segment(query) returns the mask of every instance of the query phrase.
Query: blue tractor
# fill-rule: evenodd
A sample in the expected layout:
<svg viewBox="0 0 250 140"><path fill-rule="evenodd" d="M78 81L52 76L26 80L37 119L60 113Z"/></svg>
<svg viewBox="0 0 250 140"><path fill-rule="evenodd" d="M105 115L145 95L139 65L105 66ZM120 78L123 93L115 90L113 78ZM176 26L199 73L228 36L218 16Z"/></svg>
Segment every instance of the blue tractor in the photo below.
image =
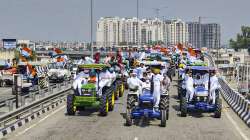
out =
<svg viewBox="0 0 250 140"><path fill-rule="evenodd" d="M194 111L209 112L213 112L215 118L220 118L221 116L222 105L222 101L219 96L219 89L215 90L215 104L213 104L210 97L212 95L208 94L210 93L211 86L210 88L211 82L210 80L211 76L211 72L216 70L214 69L216 68L204 66L190 66L186 68L186 71L191 71L193 79L198 81L198 80L202 81L200 82L194 82L194 95L192 101L188 100L190 98L186 96L186 89L182 89L182 91L180 103L180 107L181 115L182 117L186 117L189 111ZM201 80L200 79L206 79L209 81L203 80Z"/></svg>
<svg viewBox="0 0 250 140"><path fill-rule="evenodd" d="M161 121L160 126L165 127L166 125L166 120L168 120L169 114L169 95L167 91L163 91L165 92L161 94L160 99L159 109L155 109L154 106L155 99L154 101L154 99L152 90L154 86L152 80L151 82L145 83L145 84L142 89L142 94L139 95L139 90L138 88L134 89L129 89L129 92L127 98L127 103L126 120L126 124L127 126L131 126L132 125L134 120L137 119L139 119L143 117L151 119L153 119L155 118Z"/></svg>

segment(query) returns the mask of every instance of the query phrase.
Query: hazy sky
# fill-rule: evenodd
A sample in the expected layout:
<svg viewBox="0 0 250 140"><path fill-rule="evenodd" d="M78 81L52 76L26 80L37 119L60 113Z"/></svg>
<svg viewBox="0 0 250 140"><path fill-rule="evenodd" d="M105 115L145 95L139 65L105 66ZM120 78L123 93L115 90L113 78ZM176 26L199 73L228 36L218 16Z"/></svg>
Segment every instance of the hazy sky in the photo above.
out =
<svg viewBox="0 0 250 140"><path fill-rule="evenodd" d="M12 38L38 40L57 40L80 41L90 41L90 0L0 0L0 38ZM196 21L198 16L207 17L211 18L204 18L202 22L216 22L221 24L222 30L222 42L226 44L228 40L236 35L240 30L240 25L250 25L250 8L249 10L250 0L140 0L140 18L145 17L153 17L156 15L153 9L156 8L162 8L159 15L168 18L180 18L186 21ZM131 17L136 16L136 0L94 0L94 33L95 31L96 21L103 16L110 16ZM169 7L167 8L163 8L161 7Z"/></svg>

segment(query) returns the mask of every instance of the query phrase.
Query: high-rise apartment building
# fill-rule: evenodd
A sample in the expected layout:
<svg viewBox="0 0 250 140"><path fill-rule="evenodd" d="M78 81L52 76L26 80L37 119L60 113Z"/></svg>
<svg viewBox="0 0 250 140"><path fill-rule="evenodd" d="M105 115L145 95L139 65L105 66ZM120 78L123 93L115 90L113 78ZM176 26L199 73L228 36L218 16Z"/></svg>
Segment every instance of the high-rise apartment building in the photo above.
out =
<svg viewBox="0 0 250 140"><path fill-rule="evenodd" d="M212 48L219 48L220 46L221 35L220 30L220 25L216 23L210 23L208 24L202 24L202 45L203 47Z"/></svg>
<svg viewBox="0 0 250 140"><path fill-rule="evenodd" d="M173 20L170 25L170 44L176 44L180 43L183 44L187 44L188 42L188 28L187 24L179 19L175 20Z"/></svg>
<svg viewBox="0 0 250 140"><path fill-rule="evenodd" d="M187 22L188 28L188 43L192 45L192 47L199 48L203 47L202 46L202 31L200 22Z"/></svg>
<svg viewBox="0 0 250 140"><path fill-rule="evenodd" d="M97 23L97 29L96 36L97 46L110 47L120 45L138 45L136 44L143 45L151 43L149 42L154 42L161 41L168 45L174 45L179 43L192 45L194 47L198 48L202 47L213 48L220 46L220 28L219 24L214 23L208 24L202 24L199 22L185 22L179 19L173 20L165 20L163 21L159 19L145 19L139 20L136 18L130 18L108 17L100 18Z"/></svg>

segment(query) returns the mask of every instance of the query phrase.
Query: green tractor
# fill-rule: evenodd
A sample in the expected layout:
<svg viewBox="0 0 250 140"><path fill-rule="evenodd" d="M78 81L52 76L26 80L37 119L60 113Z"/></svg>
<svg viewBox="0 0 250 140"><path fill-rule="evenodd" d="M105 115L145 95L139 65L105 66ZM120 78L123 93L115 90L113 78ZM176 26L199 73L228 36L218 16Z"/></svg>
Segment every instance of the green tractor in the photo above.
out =
<svg viewBox="0 0 250 140"><path fill-rule="evenodd" d="M115 99L115 92L113 88L112 87L112 79L101 79L101 73L107 71L108 66L104 64L84 64L78 66L77 76L73 84L74 92L74 94L69 94L67 97L67 111L68 115L75 115L76 111L80 111L85 109L88 108L98 108L101 116L105 116L109 113L108 112L113 110L114 109ZM80 88L78 86L74 88L74 85L81 85ZM87 72L85 71L89 71L89 73Z"/></svg>

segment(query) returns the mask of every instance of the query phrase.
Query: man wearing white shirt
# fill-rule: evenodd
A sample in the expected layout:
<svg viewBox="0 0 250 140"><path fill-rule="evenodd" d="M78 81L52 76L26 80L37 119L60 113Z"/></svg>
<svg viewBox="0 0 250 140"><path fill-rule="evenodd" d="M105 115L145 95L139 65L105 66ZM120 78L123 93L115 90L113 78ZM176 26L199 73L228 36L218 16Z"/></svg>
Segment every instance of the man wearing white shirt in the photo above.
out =
<svg viewBox="0 0 250 140"><path fill-rule="evenodd" d="M219 87L218 77L216 75L216 71L214 71L211 73L210 82L210 100L212 97L212 103L215 104L216 93L215 92Z"/></svg>
<svg viewBox="0 0 250 140"><path fill-rule="evenodd" d="M73 83L73 88L80 96L81 94L81 88L82 84L86 84L89 76L89 70L87 69L85 70L83 71L85 72L80 72L76 77Z"/></svg>
<svg viewBox="0 0 250 140"><path fill-rule="evenodd" d="M152 79L154 80L150 82L153 82L153 93L155 103L154 106L156 108L160 107L159 106L160 100L160 96L162 91L163 81L164 78L163 77L160 73L160 69L153 69L153 72L154 74Z"/></svg>
<svg viewBox="0 0 250 140"><path fill-rule="evenodd" d="M138 87L139 92L139 96L142 92L142 88L143 82L135 76L137 75L134 71L133 73L132 71L131 76L132 77L128 78L127 83L130 90L136 90Z"/></svg>
<svg viewBox="0 0 250 140"><path fill-rule="evenodd" d="M187 74L187 77L185 79L185 87L187 92L186 93L186 98L190 100L187 101L192 101L194 93L194 86L193 88L194 82L192 77L192 73L190 69Z"/></svg>

